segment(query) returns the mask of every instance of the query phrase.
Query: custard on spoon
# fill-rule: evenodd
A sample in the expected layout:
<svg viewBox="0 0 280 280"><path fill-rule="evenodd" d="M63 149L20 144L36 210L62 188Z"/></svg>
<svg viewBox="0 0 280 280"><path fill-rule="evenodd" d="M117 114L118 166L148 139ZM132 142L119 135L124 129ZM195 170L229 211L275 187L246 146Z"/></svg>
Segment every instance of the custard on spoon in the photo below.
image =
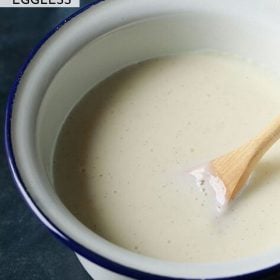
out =
<svg viewBox="0 0 280 280"><path fill-rule="evenodd" d="M219 205L223 206L224 205L235 197L241 190L247 181L250 175L259 161L270 147L280 138L280 116L279 116L258 135L247 143L236 149L211 161L208 165L197 168L191 171L190 174L194 176L198 184L201 184L205 182L211 186L214 190L216 195L216 199Z"/></svg>

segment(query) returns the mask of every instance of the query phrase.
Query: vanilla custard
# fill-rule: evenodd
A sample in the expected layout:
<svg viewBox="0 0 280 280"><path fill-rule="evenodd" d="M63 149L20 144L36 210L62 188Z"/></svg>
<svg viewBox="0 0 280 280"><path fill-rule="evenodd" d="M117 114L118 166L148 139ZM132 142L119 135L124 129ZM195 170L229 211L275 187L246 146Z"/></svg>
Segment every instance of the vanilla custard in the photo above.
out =
<svg viewBox="0 0 280 280"><path fill-rule="evenodd" d="M99 235L120 246L140 254L157 258L179 262L212 262L237 259L259 254L279 248L280 242L280 143L276 143L260 162L242 194L232 202L223 213L216 211L211 191L203 186L199 188L187 175L190 169L240 146L258 133L275 117L280 113L280 82L278 78L262 68L252 63L233 56L210 53L191 53L182 55L153 59L126 68L108 78L94 88L80 101L67 118L58 138L53 167L55 184L62 201L79 220Z"/></svg>

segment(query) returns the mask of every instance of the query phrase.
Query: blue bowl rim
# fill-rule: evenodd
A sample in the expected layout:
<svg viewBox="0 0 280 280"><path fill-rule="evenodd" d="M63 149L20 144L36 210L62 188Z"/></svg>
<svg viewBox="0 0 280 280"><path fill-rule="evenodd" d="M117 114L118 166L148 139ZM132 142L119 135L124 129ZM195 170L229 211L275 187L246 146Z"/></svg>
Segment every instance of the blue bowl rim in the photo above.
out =
<svg viewBox="0 0 280 280"><path fill-rule="evenodd" d="M15 80L10 90L7 101L5 114L4 135L4 142L9 168L16 186L27 204L32 210L34 215L46 226L53 235L74 251L76 252L90 261L106 269L119 274L141 280L165 280L169 279L180 280L196 280L193 278L180 278L163 276L141 271L115 262L96 253L88 249L71 238L54 224L49 219L38 206L29 193L21 178L21 176L17 167L13 151L11 135L11 124L13 108L13 104L16 96L18 86L27 68L42 46L64 25L93 6L105 1L106 0L93 0L92 2L82 7L58 24L49 32L45 36L32 50L27 58L17 73ZM223 278L217 278L220 280L225 279L229 280L246 279L253 279L257 276L261 277L271 273L279 271L280 264L277 264L271 267L243 275Z"/></svg>

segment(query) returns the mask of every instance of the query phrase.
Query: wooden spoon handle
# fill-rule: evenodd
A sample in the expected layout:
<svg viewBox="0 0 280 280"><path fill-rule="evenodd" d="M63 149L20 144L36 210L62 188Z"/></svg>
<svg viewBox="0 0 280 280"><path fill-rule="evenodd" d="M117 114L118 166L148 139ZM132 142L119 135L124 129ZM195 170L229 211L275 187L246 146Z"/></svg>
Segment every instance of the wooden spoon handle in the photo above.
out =
<svg viewBox="0 0 280 280"><path fill-rule="evenodd" d="M278 116L265 130L246 144L231 152L218 158L213 160L211 163L212 168L217 176L222 180L226 188L226 196L228 200L232 199L240 190L244 185L253 170L258 162L264 154L280 137L280 116Z"/></svg>
<svg viewBox="0 0 280 280"><path fill-rule="evenodd" d="M259 134L258 136L253 139L247 144L248 148L248 149L252 149L252 152L255 153L256 160L260 159L264 154L280 137L280 116L279 116L273 120L264 130L264 131Z"/></svg>

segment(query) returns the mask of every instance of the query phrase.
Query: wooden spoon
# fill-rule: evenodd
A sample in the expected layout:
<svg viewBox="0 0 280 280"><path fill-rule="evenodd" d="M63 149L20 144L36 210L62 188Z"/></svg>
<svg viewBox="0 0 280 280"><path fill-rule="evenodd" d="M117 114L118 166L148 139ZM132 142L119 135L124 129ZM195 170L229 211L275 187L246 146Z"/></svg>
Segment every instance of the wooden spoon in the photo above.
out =
<svg viewBox="0 0 280 280"><path fill-rule="evenodd" d="M226 201L229 201L235 197L236 195L242 188L248 179L249 176L255 167L258 162L269 148L280 138L280 115L261 133L246 144L235 150L229 153L215 159L210 162L211 173L212 172L223 182L225 189L225 195Z"/></svg>

